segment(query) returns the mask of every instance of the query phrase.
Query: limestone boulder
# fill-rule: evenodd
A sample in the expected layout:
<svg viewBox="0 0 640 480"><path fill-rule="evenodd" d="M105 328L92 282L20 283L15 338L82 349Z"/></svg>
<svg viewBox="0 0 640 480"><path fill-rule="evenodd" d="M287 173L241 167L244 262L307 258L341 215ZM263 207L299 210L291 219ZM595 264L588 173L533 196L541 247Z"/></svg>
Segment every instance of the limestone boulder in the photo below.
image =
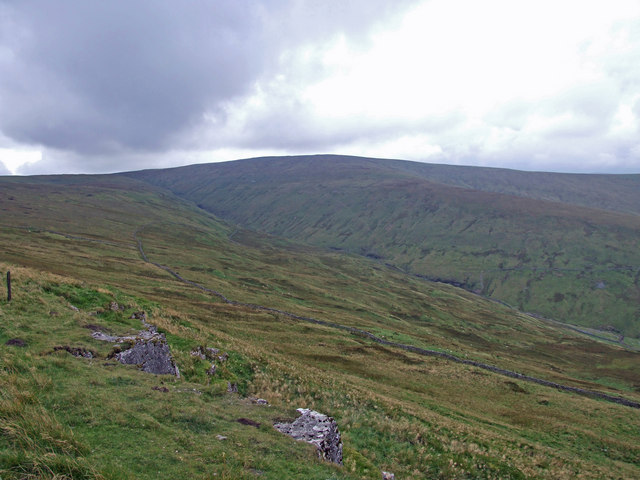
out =
<svg viewBox="0 0 640 480"><path fill-rule="evenodd" d="M141 370L149 373L178 375L176 366L171 355L170 349L164 338L157 338L149 339L138 338L132 347L115 355L116 359L123 364L131 364L140 366Z"/></svg>
<svg viewBox="0 0 640 480"><path fill-rule="evenodd" d="M335 420L331 417L310 409L299 408L297 410L301 416L291 423L276 423L274 426L277 430L290 436L297 440L306 442L315 445L320 458L337 464L342 465L342 447L341 437Z"/></svg>

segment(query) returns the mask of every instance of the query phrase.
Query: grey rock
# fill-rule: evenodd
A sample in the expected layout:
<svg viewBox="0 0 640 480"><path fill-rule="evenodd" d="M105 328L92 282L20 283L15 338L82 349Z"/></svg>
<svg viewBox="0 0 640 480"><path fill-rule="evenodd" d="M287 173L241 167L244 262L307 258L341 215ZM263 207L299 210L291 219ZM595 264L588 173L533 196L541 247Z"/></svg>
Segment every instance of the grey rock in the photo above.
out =
<svg viewBox="0 0 640 480"><path fill-rule="evenodd" d="M96 356L95 352L94 352L83 347L58 346L57 346L52 349L55 351L64 350L71 354L75 357L80 358L86 358L91 359Z"/></svg>
<svg viewBox="0 0 640 480"><path fill-rule="evenodd" d="M259 398L255 401L256 404L261 405L268 405L268 403L265 399Z"/></svg>
<svg viewBox="0 0 640 480"><path fill-rule="evenodd" d="M114 301L111 301L109 307L111 311L119 311L120 309L120 307L118 303Z"/></svg>
<svg viewBox="0 0 640 480"><path fill-rule="evenodd" d="M200 359L205 360L206 358L205 354L203 354L199 349L197 350L192 350L190 353L191 356L199 357Z"/></svg>
<svg viewBox="0 0 640 480"><path fill-rule="evenodd" d="M147 318L146 312L142 311L138 311L133 313L130 318L133 319L138 319L142 321L144 323L146 322Z"/></svg>
<svg viewBox="0 0 640 480"><path fill-rule="evenodd" d="M191 356L196 356L204 360L207 359L213 361L218 360L223 361L227 359L228 355L226 352L221 354L219 349L212 347L208 347L200 346L190 352Z"/></svg>
<svg viewBox="0 0 640 480"><path fill-rule="evenodd" d="M212 363L211 367L207 370L207 374L210 376L214 375L216 373L217 365Z"/></svg>
<svg viewBox="0 0 640 480"><path fill-rule="evenodd" d="M221 362L225 362L229 357L228 353L225 352L217 356L217 359Z"/></svg>
<svg viewBox="0 0 640 480"><path fill-rule="evenodd" d="M382 480L395 480L395 476L394 474L390 472L382 471Z"/></svg>
<svg viewBox="0 0 640 480"><path fill-rule="evenodd" d="M211 360L215 358L220 352L220 350L216 348L212 347L207 347L206 350L206 357Z"/></svg>
<svg viewBox="0 0 640 480"><path fill-rule="evenodd" d="M136 340L136 336L115 336L106 334L101 331L95 331L91 334L93 338L98 340L105 341L113 343L127 342L131 341L132 342Z"/></svg>
<svg viewBox="0 0 640 480"><path fill-rule="evenodd" d="M336 423L333 418L318 412L308 409L301 408L297 409L301 416L291 423L278 423L273 426L278 430L290 436L297 440L304 441L312 444L316 446L320 458L337 464L342 465L342 447L341 437Z"/></svg>
<svg viewBox="0 0 640 480"><path fill-rule="evenodd" d="M132 348L116 354L115 358L123 364L130 364L139 365L142 370L149 373L158 374L166 374L177 375L177 369L170 352L170 349L164 338L156 338L149 340L138 338Z"/></svg>
<svg viewBox="0 0 640 480"><path fill-rule="evenodd" d="M98 330L92 333L92 337L98 340L116 343L121 343L126 342L132 345L130 349L116 353L115 357L121 364L130 364L139 365L142 370L149 373L158 374L170 374L180 378L180 372L172 357L169 346L166 341L164 334L158 333L157 328L146 321L146 316L145 312L135 312L132 317L140 319L146 329L141 331L135 336L115 336L106 334ZM111 309L120 309L116 302L111 302Z"/></svg>
<svg viewBox="0 0 640 480"><path fill-rule="evenodd" d="M229 393L237 393L238 391L238 387L236 383L234 383L228 382L227 391Z"/></svg>
<svg viewBox="0 0 640 480"><path fill-rule="evenodd" d="M69 307L72 311L77 312L79 312L79 309L73 305L69 305Z"/></svg>

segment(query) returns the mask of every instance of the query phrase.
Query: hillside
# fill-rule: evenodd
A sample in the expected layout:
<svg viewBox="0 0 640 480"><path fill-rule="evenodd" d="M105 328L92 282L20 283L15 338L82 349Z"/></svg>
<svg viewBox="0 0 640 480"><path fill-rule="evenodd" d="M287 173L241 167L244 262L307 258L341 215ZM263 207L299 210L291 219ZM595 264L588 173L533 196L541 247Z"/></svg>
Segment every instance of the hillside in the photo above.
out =
<svg viewBox="0 0 640 480"><path fill-rule="evenodd" d="M637 429L640 410L516 379L472 366L377 343L344 327L363 330L387 341L467 359L573 387L640 401L638 353L529 316L456 288L407 275L371 259L321 249L237 228L160 188L123 176L1 178L0 270L13 272L13 301L0 300L0 429L0 471L3 478L235 478L379 479L381 470L393 471L397 478L631 478L639 476ZM98 328L120 336L141 328L132 314L140 310L165 334L182 377L151 375L113 361L110 346L90 336ZM272 428L274 422L293 417L296 407L314 408L336 418L344 439L344 467L318 460L312 447L291 440ZM223 349L230 356L211 377L208 364L190 352L202 345ZM91 351L94 358L75 358L70 351ZM266 398L268 408L251 403L250 397ZM226 393L228 382L238 384L238 393ZM110 308L114 301L124 310Z"/></svg>
<svg viewBox="0 0 640 480"><path fill-rule="evenodd" d="M640 176L546 174L432 165L351 157L318 156L255 159L126 174L169 190L220 217L253 229L332 249L364 255L408 273L452 283L518 308L557 320L637 337L640 333L640 197Z"/></svg>

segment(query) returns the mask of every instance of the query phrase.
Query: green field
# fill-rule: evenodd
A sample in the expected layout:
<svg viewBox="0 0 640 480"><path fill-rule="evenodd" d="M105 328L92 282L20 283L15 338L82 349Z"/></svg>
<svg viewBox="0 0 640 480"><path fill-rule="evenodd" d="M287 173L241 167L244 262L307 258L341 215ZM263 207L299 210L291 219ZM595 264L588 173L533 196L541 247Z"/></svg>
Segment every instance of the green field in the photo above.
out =
<svg viewBox="0 0 640 480"><path fill-rule="evenodd" d="M393 471L399 479L443 478L634 478L640 476L640 449L637 438L640 410L494 374L480 369L377 344L347 331L241 305L230 304L192 284L181 282L157 264L236 302L260 305L366 331L392 341L447 353L567 385L640 401L637 343L623 348L614 337L602 341L456 288L406 274L378 259L315 247L246 230L219 219L166 190L122 176L2 178L0 192L0 270L12 272L13 301L0 301L0 472L1 478L222 478L379 479L381 470ZM122 336L142 328L130 314L141 309L149 313L149 321L165 333L183 377L155 376L116 363L111 357L112 345L90 337L94 327ZM311 446L293 441L271 427L275 421L293 417L297 407L312 408L335 417L343 436L345 459L342 468L319 460ZM213 377L206 374L209 364L189 353L199 346L212 346L230 353ZM67 352L76 347L94 352L94 358L76 358ZM249 397L265 398L270 406L255 405ZM227 382L238 383L238 393L227 393ZM121 312L108 309L112 300L125 307ZM138 240L151 263L141 257Z"/></svg>

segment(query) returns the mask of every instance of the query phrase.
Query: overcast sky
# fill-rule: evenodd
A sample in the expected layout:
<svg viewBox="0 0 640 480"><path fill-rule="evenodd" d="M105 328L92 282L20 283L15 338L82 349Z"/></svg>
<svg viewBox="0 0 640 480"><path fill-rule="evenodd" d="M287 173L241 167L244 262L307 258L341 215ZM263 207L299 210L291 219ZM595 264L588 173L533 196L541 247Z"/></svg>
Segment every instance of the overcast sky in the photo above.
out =
<svg viewBox="0 0 640 480"><path fill-rule="evenodd" d="M453 0L308 0L112 1L0 0L0 173L96 173L182 165L266 155L336 153L445 163L570 172L640 173L640 1Z"/></svg>

